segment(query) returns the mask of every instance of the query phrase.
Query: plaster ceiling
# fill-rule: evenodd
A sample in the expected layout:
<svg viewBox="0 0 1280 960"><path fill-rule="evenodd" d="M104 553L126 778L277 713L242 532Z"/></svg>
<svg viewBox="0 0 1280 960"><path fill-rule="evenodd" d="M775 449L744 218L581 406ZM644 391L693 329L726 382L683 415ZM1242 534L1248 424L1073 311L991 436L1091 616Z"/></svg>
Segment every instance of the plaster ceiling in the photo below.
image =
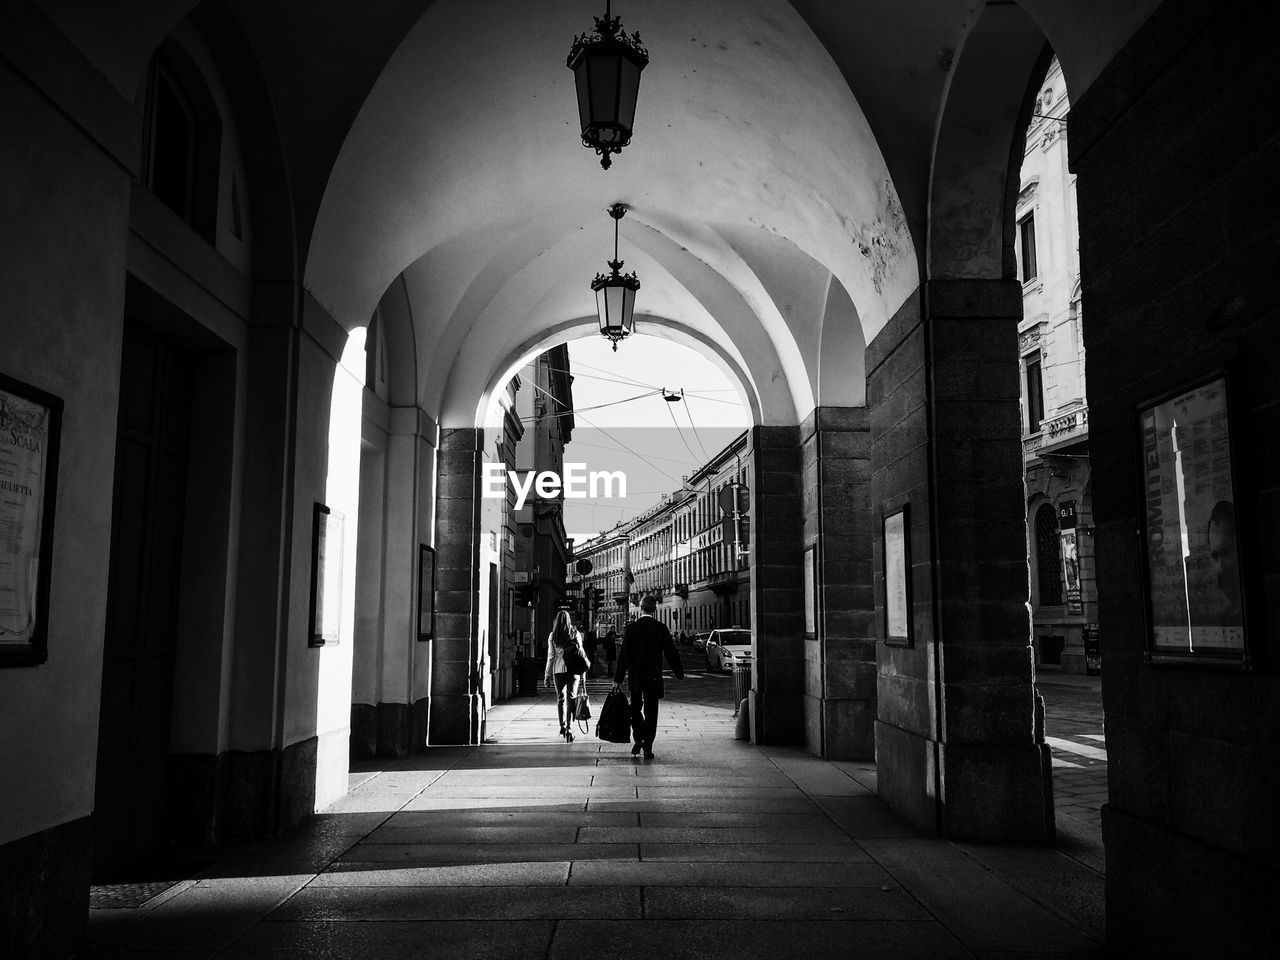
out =
<svg viewBox="0 0 1280 960"><path fill-rule="evenodd" d="M469 413L493 377L547 327L589 315L595 305L587 283L612 252L612 223L604 211L615 200L631 207L621 226L621 255L643 280L638 310L726 346L726 355L748 372L767 422L796 422L819 401L817 363L827 292L835 280L853 305L839 320L859 327L850 344L859 351L919 282L914 247L877 142L838 69L792 6L782 0L712 0L697 4L655 0L619 10L628 29L640 31L653 60L642 82L634 141L606 172L578 141L572 75L563 64L570 40L598 11L581 2L487 4L484 46L477 44L474 4L441 0L411 30L373 87L338 157L318 218L305 281L316 299L347 326L366 322L381 294L404 272L423 361L420 400L447 424Z"/></svg>

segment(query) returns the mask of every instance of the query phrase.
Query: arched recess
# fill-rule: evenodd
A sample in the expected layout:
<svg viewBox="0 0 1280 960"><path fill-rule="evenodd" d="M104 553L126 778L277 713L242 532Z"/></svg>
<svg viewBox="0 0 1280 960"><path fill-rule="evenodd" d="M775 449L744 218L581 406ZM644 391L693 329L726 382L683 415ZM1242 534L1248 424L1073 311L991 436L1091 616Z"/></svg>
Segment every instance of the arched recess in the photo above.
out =
<svg viewBox="0 0 1280 960"><path fill-rule="evenodd" d="M1014 213L1024 133L1031 109L1031 79L1049 56L1044 34L1021 8L1012 4L984 4L953 57L943 58L950 75L941 96L933 146L921 297L885 331L891 338L876 346L869 386L875 460L892 465L873 476L872 496L886 516L905 510L912 563L909 644L888 640L879 646L876 751L881 796L904 815L946 837L1045 841L1053 836L1051 756L1034 725L1035 697L1027 575L1027 526L1018 391L1017 326L1022 313L1022 288L1016 277ZM878 535L878 548L888 551L887 537ZM1002 782L999 791L988 790L994 776Z"/></svg>

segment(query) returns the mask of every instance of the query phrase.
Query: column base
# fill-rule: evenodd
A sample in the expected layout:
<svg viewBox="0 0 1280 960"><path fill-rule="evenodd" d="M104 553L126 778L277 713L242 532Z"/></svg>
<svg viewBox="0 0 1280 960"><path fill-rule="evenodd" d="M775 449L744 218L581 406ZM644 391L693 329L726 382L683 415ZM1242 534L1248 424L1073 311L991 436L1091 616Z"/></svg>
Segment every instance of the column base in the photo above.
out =
<svg viewBox="0 0 1280 960"><path fill-rule="evenodd" d="M892 808L919 827L950 839L990 842L1052 843L1055 834L1050 750L1046 744L945 744L879 721L876 725L876 763L880 795Z"/></svg>
<svg viewBox="0 0 1280 960"><path fill-rule="evenodd" d="M801 745L805 743L805 698L803 694L763 694L754 688L749 692L752 743L763 745Z"/></svg>
<svg viewBox="0 0 1280 960"><path fill-rule="evenodd" d="M0 943L6 947L4 956L19 960L52 957L80 957L84 942L88 915L92 834L90 817L85 817L0 845Z"/></svg>
<svg viewBox="0 0 1280 960"><path fill-rule="evenodd" d="M457 745L474 745L481 742L481 734L483 707L482 698L475 694L454 695L438 694L433 696L429 716L428 744L434 746Z"/></svg>

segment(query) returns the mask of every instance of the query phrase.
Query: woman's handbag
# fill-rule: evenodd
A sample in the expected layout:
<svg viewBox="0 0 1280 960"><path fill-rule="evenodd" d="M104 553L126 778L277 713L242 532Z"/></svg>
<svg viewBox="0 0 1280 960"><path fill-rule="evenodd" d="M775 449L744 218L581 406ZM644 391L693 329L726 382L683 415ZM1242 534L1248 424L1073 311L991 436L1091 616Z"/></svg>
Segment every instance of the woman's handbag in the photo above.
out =
<svg viewBox="0 0 1280 960"><path fill-rule="evenodd" d="M610 691L603 703L596 729L596 734L599 739L616 743L628 743L631 738L629 701L624 693Z"/></svg>
<svg viewBox="0 0 1280 960"><path fill-rule="evenodd" d="M583 734L589 733L589 721L592 716L588 694L584 684L580 693L573 698L572 711L572 719L577 721Z"/></svg>

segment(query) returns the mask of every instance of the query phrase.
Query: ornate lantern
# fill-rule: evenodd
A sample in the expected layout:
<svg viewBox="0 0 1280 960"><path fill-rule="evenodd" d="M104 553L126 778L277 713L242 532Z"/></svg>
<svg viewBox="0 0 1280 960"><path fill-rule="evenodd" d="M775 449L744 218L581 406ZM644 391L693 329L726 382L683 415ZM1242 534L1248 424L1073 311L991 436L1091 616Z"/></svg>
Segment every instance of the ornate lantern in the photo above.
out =
<svg viewBox="0 0 1280 960"><path fill-rule="evenodd" d="M598 316L601 335L610 340L616 353L618 342L629 336L634 328L634 301L641 284L634 273L622 275L621 269L624 264L618 257L618 223L627 209L623 203L615 203L608 209L615 222L615 257L607 263L613 270L609 275L597 274L590 287L596 294Z"/></svg>
<svg viewBox="0 0 1280 960"><path fill-rule="evenodd" d="M627 36L619 19L611 16L611 4L607 2L604 18L594 18L595 34L580 34L574 39L566 64L574 72L583 144L600 154L602 167L607 170L611 165L610 154L619 153L631 140L641 70L648 64L648 55L637 32Z"/></svg>

